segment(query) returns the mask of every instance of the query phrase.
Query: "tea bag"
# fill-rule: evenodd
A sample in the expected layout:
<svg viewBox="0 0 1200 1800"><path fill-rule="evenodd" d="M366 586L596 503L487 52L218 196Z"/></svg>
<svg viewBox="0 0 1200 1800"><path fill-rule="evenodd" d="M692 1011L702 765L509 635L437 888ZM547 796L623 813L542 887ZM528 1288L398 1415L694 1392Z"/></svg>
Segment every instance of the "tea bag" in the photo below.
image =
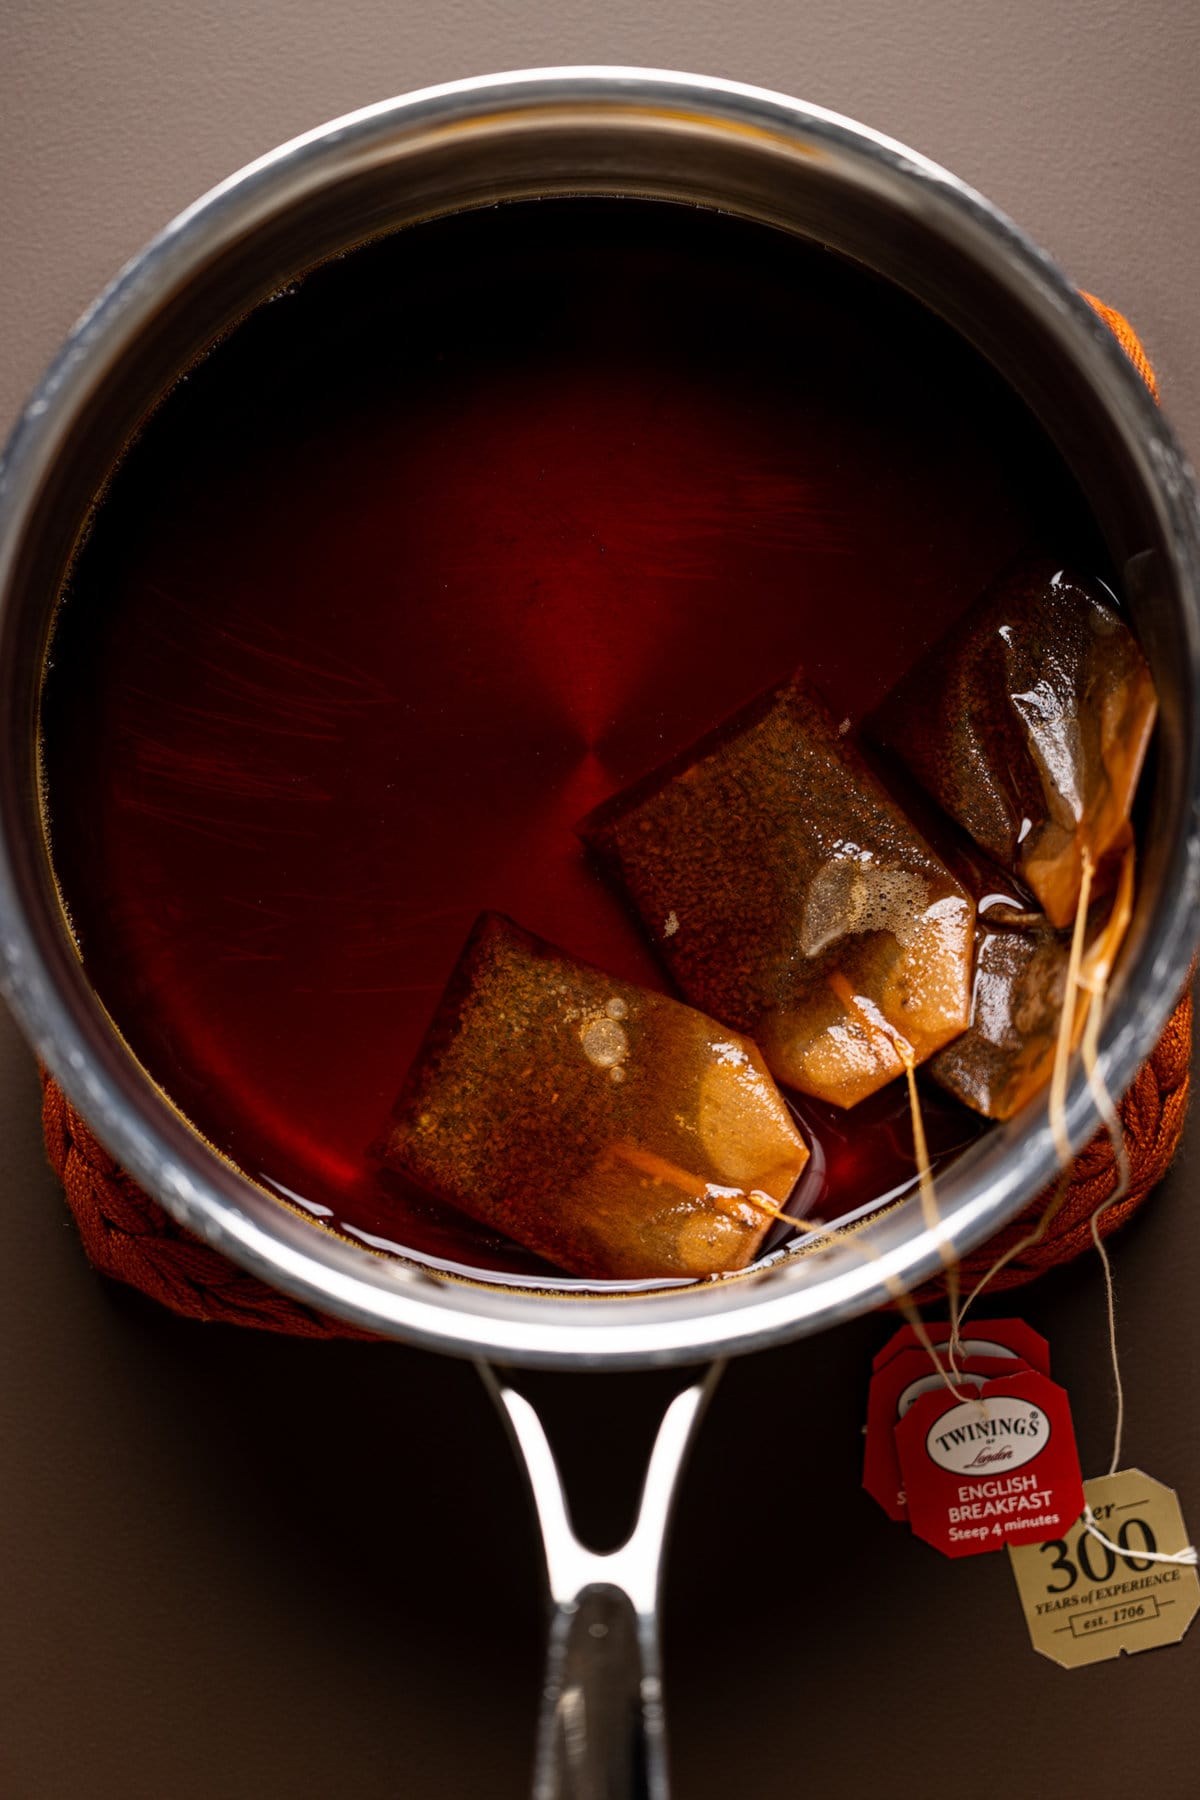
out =
<svg viewBox="0 0 1200 1800"><path fill-rule="evenodd" d="M1057 931L1040 913L1018 913L1015 908L997 907L978 915L972 1016L969 1029L930 1060L929 1070L938 1083L974 1110L990 1118L1007 1119L1050 1080L1067 980L1070 934Z"/></svg>
<svg viewBox="0 0 1200 1800"><path fill-rule="evenodd" d="M940 1085L977 1112L994 1119L1007 1119L1052 1080L1063 1006L1069 1003L1073 1013L1066 1044L1074 1050L1082 1034L1089 995L1105 982L1132 912L1134 858L1131 844L1122 856L1116 890L1088 910L1078 986L1067 1001L1071 930L1056 930L1042 914L996 895L982 897L977 914L975 972L970 1026L930 1061L929 1072Z"/></svg>
<svg viewBox="0 0 1200 1800"><path fill-rule="evenodd" d="M1027 884L1053 927L1070 926L1079 897L1083 853L1089 854L1101 888L1111 883L1113 859L1129 841L1131 804L1156 715L1156 697L1147 664L1125 622L1096 586L1049 562L1027 561L1009 570L900 682L872 720L872 733L882 747L898 756L922 785L979 845Z"/></svg>
<svg viewBox="0 0 1200 1800"><path fill-rule="evenodd" d="M598 808L577 829L625 887L661 955L687 999L754 1038L776 1079L839 1105L850 1107L941 1047L969 1023L974 905L966 893L901 812L801 673L760 697L667 765Z"/></svg>
<svg viewBox="0 0 1200 1800"><path fill-rule="evenodd" d="M616 979L572 958L498 914L484 913L472 931L393 1111L382 1159L443 1200L576 1275L618 1279L702 1277L743 1268L752 1261L808 1159L807 1148L753 1044L682 1003Z"/></svg>

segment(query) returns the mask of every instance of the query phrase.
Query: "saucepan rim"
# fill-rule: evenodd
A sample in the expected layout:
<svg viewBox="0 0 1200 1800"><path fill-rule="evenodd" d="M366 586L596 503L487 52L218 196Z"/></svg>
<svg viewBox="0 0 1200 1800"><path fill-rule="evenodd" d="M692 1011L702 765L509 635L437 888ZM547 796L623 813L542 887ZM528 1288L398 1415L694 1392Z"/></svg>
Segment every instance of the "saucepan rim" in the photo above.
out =
<svg viewBox="0 0 1200 1800"><path fill-rule="evenodd" d="M1056 265L995 207L957 178L893 140L827 110L763 89L697 75L622 66L523 70L450 83L369 106L301 136L247 166L180 214L128 265L83 317L31 397L0 465L0 618L12 606L17 551L42 489L99 378L133 342L163 296L224 245L351 167L386 158L417 134L469 134L500 118L517 128L571 111L604 122L631 116L662 130L686 119L690 131L755 136L786 154L837 157L863 180L890 182L907 205L936 216L990 272L1001 268L1102 401L1161 525L1189 657L1179 676L1189 728L1184 775L1186 803L1148 939L1105 1019L1099 1068L1110 1091L1121 1093L1153 1046L1186 980L1195 944L1200 876L1200 511L1193 479L1173 434L1118 345ZM182 1223L251 1272L324 1311L427 1347L514 1363L610 1368L686 1362L749 1350L834 1323L882 1302L894 1285L915 1286L939 1267L942 1246L912 1206L901 1207L872 1223L856 1248L847 1240L745 1277L683 1289L586 1299L446 1280L421 1267L377 1256L296 1216L219 1158L185 1127L127 1052L98 1056L96 1034L35 931L6 817L0 830L0 925L5 991L36 1052L116 1157ZM963 1253L1004 1224L1055 1173L1055 1148L1044 1106L1014 1136L975 1147L968 1193L947 1182L943 1233L953 1251ZM1081 1145L1100 1121L1085 1077L1077 1070L1066 1108L1072 1144Z"/></svg>

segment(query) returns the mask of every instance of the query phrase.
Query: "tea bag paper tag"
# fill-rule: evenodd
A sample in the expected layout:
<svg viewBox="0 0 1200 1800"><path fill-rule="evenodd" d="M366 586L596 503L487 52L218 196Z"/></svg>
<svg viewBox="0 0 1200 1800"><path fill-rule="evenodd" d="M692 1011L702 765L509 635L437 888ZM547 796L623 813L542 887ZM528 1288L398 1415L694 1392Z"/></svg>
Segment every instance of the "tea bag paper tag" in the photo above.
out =
<svg viewBox="0 0 1200 1800"><path fill-rule="evenodd" d="M1038 1371L1026 1371L984 1383L977 1399L958 1400L947 1389L918 1397L896 1427L895 1436L912 1530L942 1553L955 1558L1060 1536L1083 1509L1083 1488L1067 1393Z"/></svg>
<svg viewBox="0 0 1200 1800"><path fill-rule="evenodd" d="M947 1392L944 1378L933 1365L927 1349L907 1349L892 1357L873 1377L869 1388L862 1486L892 1519L899 1521L909 1517L895 1440L895 1427L919 1397L930 1392ZM958 1362L953 1384L959 1391L978 1392L988 1380L1024 1369L1027 1365L1009 1353L966 1357ZM947 1357L942 1352L937 1358L943 1369L948 1369Z"/></svg>
<svg viewBox="0 0 1200 1800"><path fill-rule="evenodd" d="M1071 1529L1041 1544L1009 1547L1011 1563L1033 1648L1067 1669L1181 1641L1200 1607L1200 1577L1195 1566L1153 1560L1146 1552L1172 1555L1190 1544L1176 1492L1134 1468L1087 1481L1083 1491L1098 1529L1117 1549L1108 1547L1090 1534L1082 1517L1073 1520Z"/></svg>
<svg viewBox="0 0 1200 1800"><path fill-rule="evenodd" d="M1010 1356L1020 1359L1031 1368L1048 1375L1050 1371L1049 1347L1047 1341L1022 1320L1016 1319L982 1320L960 1339L958 1357L985 1356ZM873 1359L872 1369L876 1374L895 1356L906 1350L924 1347L912 1325L906 1324L895 1332ZM950 1340L951 1328L948 1322L930 1322L925 1329L930 1342L936 1347L946 1345Z"/></svg>

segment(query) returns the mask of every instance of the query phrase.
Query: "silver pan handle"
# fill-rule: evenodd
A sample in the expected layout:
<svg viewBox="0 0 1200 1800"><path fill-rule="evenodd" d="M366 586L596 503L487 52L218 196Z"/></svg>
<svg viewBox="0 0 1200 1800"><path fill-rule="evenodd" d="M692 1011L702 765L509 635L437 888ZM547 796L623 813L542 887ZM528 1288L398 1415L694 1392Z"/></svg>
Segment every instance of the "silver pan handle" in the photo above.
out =
<svg viewBox="0 0 1200 1800"><path fill-rule="evenodd" d="M541 1419L531 1402L490 1365L480 1364L482 1376L501 1410L527 1474L542 1535L551 1608L547 1664L535 1762L533 1800L668 1800L658 1612L665 1540L680 1474L696 1427L724 1366L717 1363L667 1405L650 1452L635 1527L620 1548L603 1554L588 1549L575 1534L558 1466Z"/></svg>

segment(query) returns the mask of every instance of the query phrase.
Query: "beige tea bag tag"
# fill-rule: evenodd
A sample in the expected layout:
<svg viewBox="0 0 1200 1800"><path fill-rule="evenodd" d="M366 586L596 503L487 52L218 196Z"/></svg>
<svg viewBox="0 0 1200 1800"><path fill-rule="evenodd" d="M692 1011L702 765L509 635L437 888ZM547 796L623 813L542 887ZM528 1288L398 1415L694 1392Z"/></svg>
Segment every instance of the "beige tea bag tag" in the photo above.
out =
<svg viewBox="0 0 1200 1800"><path fill-rule="evenodd" d="M1200 1606L1200 1580L1176 1493L1135 1468L1085 1482L1086 1509L1065 1537L1008 1549L1033 1648L1067 1669L1181 1641Z"/></svg>

